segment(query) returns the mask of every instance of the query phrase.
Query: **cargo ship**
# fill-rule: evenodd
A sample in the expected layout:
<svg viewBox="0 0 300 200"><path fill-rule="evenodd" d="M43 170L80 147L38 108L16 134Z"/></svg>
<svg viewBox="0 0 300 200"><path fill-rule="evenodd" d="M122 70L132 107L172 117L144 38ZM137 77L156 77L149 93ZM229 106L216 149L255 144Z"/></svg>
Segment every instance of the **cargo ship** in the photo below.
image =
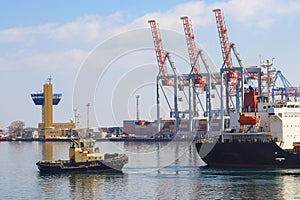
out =
<svg viewBox="0 0 300 200"><path fill-rule="evenodd" d="M281 72L275 68L272 61L262 62L257 66L245 66L234 44L228 40L228 34L224 16L221 9L214 9L222 54L223 58L223 64L220 70L220 78L218 82L220 86L220 113L221 129L216 132L209 130L195 143L197 151L204 162L210 167L257 168L300 168L300 88L294 86L285 78ZM232 51L237 60L239 66L235 68L232 58ZM282 80L280 85L277 80Z"/></svg>
<svg viewBox="0 0 300 200"><path fill-rule="evenodd" d="M128 159L127 155L114 153L115 154L105 154L100 152L98 148L94 148L95 140L91 138L85 139L80 138L76 140L73 139L69 149L69 160L53 160L55 161L46 160L38 161L36 164L41 173L53 173L76 172L121 172L124 165L128 163Z"/></svg>
<svg viewBox="0 0 300 200"><path fill-rule="evenodd" d="M207 165L207 167L254 168L300 168L300 102L294 101L289 101L289 99L274 101L276 102L268 102L268 98L259 95L258 91L249 90L244 93L244 112L240 113L236 112L230 113L230 126L218 134L204 137L196 142L196 148L201 158Z"/></svg>

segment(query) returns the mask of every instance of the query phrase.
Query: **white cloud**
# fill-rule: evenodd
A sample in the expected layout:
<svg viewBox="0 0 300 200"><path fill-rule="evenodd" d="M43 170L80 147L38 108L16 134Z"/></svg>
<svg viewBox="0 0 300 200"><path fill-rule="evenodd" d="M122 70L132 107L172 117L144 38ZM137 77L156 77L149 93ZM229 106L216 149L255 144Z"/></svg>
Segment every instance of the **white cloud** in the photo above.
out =
<svg viewBox="0 0 300 200"><path fill-rule="evenodd" d="M0 43L7 43L28 43L28 41L41 42L48 40L56 42L62 42L66 44L81 45L95 43L103 40L103 37L109 37L110 34L121 27L124 26L121 13L117 12L111 15L107 16L90 15L82 16L78 17L76 20L62 24L56 23L49 23L41 25L29 27L17 27L4 30L0 31Z"/></svg>
<svg viewBox="0 0 300 200"><path fill-rule="evenodd" d="M56 40L69 43L72 42L77 42L79 41L84 42L88 42L94 41L99 37L101 29L104 29L99 22L100 21L99 17L95 16L85 16L77 19L76 21L67 23L56 27L51 31L50 38Z"/></svg>
<svg viewBox="0 0 300 200"><path fill-rule="evenodd" d="M18 51L0 58L0 70L13 70L26 69L30 70L41 69L47 69L56 70L62 68L77 69L89 53L79 49L62 50L58 50L54 52L44 52L32 51L24 49L17 50Z"/></svg>
<svg viewBox="0 0 300 200"><path fill-rule="evenodd" d="M33 41L35 36L43 35L45 36L49 34L53 29L56 25L55 23L50 23L42 25L33 27L18 27L7 29L0 31L0 43L28 43L29 41Z"/></svg>
<svg viewBox="0 0 300 200"><path fill-rule="evenodd" d="M217 8L221 8L224 12L226 16L230 16L236 21L250 24L254 24L257 28L261 28L263 29L267 28L271 26L276 22L278 18L280 18L285 15L289 15L298 14L300 10L300 1L292 1L270 0L250 0L252 1L244 0L232 0L227 3L218 3L212 4Z"/></svg>
<svg viewBox="0 0 300 200"><path fill-rule="evenodd" d="M71 68L76 69L80 66L79 65L88 54L89 53L82 50L76 49L72 49L68 50L48 53L41 52L43 53L33 53L32 56L28 57L27 59L22 61L23 63L28 62L26 63L30 63L34 66L30 66L33 68L44 67L52 68L54 70L61 68Z"/></svg>
<svg viewBox="0 0 300 200"><path fill-rule="evenodd" d="M108 37L114 32L118 32L122 20L120 13L113 13L115 14L105 17L92 15L79 17L74 21L62 24L56 23L51 23L29 27L20 27L12 28L0 31L0 48L1 52L0 59L0 70L11 70L23 68L32 69L37 69L42 67L51 69L55 68L64 67L78 68L88 54L91 49Z"/></svg>
<svg viewBox="0 0 300 200"><path fill-rule="evenodd" d="M108 16L88 15L78 17L76 20L62 24L56 23L50 23L32 27L18 27L0 31L0 43L29 42L36 42L36 40L50 40L56 42L61 42L74 45L78 44L82 45L100 42L106 38L118 33L125 31L142 27L148 27L147 20L156 18L163 28L168 29L181 30L180 17L187 14L193 21L193 26L202 26L214 23L214 16L211 9L220 8L224 11L226 16L230 16L237 21L242 22L253 23L260 27L264 24L271 24L275 22L278 15L294 14L300 12L300 1L293 1L289 2L276 0L232 0L227 2L216 2L212 4L208 4L203 1L197 1L189 2L177 5L164 12L158 12L148 13L135 19L130 23L124 21L125 18L122 13L116 12Z"/></svg>
<svg viewBox="0 0 300 200"><path fill-rule="evenodd" d="M62 24L56 22L30 27L16 27L0 31L0 41L2 54L0 60L1 67L15 68L16 65L23 66L34 66L45 65L49 60L53 62L59 63L78 62L93 48L101 42L119 33L138 28L145 27L149 27L147 21L150 19L155 19L159 22L161 29L170 29L182 32L181 16L186 15L192 20L194 28L214 24L214 16L211 9L220 8L225 12L225 17L229 16L238 22L247 23L260 29L265 29L273 25L280 16L285 15L298 14L300 10L300 1L260 0L232 0L227 2L216 2L212 4L208 4L204 1L197 1L189 2L177 5L164 12L158 12L148 13L129 22L125 22L126 17L121 12L116 12L108 16L88 15L79 17L75 20Z"/></svg>
<svg viewBox="0 0 300 200"><path fill-rule="evenodd" d="M272 26L276 21L276 19L272 18L267 18L260 20L256 23L256 27L262 29L266 29Z"/></svg>
<svg viewBox="0 0 300 200"><path fill-rule="evenodd" d="M193 25L196 26L201 25L205 25L209 24L213 22L213 17L211 12L211 8L202 1L197 1L199 2L190 2L178 5L165 12L159 12L149 13L136 19L131 23L127 26L130 27L149 27L147 21L151 19L156 19L159 23L161 28L168 29L177 30L182 31L182 24L180 18L182 16L189 16L189 18L193 20Z"/></svg>
<svg viewBox="0 0 300 200"><path fill-rule="evenodd" d="M193 1L177 5L165 12L158 12L148 13L132 21L130 24L126 25L127 28L148 27L147 22L150 19L156 19L159 23L161 28L182 31L180 17L186 15L192 20L194 27L199 26L205 26L216 22L212 10L218 8L222 9L225 14L225 18L229 16L236 21L242 23L246 23L257 28L265 29L273 25L277 19L282 17L284 15L298 14L300 10L300 1L290 1L290 2L278 0L232 0L227 2L217 2L209 4L204 1Z"/></svg>

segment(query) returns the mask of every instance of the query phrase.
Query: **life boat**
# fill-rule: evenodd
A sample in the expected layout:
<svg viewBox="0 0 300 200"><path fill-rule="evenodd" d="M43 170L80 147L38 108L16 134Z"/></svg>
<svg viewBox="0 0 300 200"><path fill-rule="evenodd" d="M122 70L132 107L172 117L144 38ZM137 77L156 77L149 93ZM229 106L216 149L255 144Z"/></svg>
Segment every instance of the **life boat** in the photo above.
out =
<svg viewBox="0 0 300 200"><path fill-rule="evenodd" d="M238 121L241 125L253 125L257 124L257 120L258 121L256 117L257 116L252 116L243 114L241 115L240 116L240 117Z"/></svg>

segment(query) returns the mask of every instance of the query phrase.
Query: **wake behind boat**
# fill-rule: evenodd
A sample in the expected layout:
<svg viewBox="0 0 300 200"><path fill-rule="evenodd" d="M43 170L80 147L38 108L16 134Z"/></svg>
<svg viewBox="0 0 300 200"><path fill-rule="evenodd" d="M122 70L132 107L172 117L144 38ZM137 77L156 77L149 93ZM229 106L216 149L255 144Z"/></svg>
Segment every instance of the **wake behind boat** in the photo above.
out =
<svg viewBox="0 0 300 200"><path fill-rule="evenodd" d="M72 139L71 145L69 149L69 160L56 160L52 161L48 160L43 160L36 163L41 173L42 172L52 173L71 172L121 172L124 165L128 163L128 157L124 154L104 154L99 152L99 148L94 148L95 140L91 139L82 139L76 140Z"/></svg>

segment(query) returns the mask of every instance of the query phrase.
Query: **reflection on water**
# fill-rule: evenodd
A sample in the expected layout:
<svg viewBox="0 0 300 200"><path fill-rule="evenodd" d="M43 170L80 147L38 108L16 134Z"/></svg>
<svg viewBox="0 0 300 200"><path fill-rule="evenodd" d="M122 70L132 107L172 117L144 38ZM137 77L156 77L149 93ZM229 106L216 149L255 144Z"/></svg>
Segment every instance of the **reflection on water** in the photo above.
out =
<svg viewBox="0 0 300 200"><path fill-rule="evenodd" d="M62 196L69 199L296 199L300 197L298 193L299 179L299 175L285 175L286 170L269 172L269 171L245 171L209 170L186 166L181 167L173 165L159 170L159 171L143 174L127 174L123 173L117 174L72 174L39 176L41 186L43 186L43 195L57 198ZM46 185L47 181L49 185Z"/></svg>
<svg viewBox="0 0 300 200"><path fill-rule="evenodd" d="M300 192L299 188L300 184L300 171L297 171L295 175L294 173L296 172L293 170L292 170L288 172L287 171L286 175L281 178L282 184L281 194L284 199L300 199Z"/></svg>
<svg viewBox="0 0 300 200"><path fill-rule="evenodd" d="M202 169L200 174L204 177L208 179L215 179L215 183L221 186L226 184L226 190L220 191L220 196L228 198L235 198L258 199L291 199L300 198L300 194L297 188L300 184L300 170L282 169Z"/></svg>
<svg viewBox="0 0 300 200"><path fill-rule="evenodd" d="M90 199L109 198L109 196L113 197L114 193L114 188L122 188L122 186L126 186L126 175L121 173L117 173L115 174L87 174L89 175L81 174L74 174L69 176L70 198L71 199ZM106 192L109 191L108 193Z"/></svg>
<svg viewBox="0 0 300 200"><path fill-rule="evenodd" d="M69 151L70 143L68 142L41 142L40 144L42 147L42 151L41 156L42 154L42 160L60 160L58 159L64 160L69 159Z"/></svg>
<svg viewBox="0 0 300 200"><path fill-rule="evenodd" d="M165 167L178 163L178 160L181 159L181 162L185 162L185 165L196 166L200 166L205 164L199 159L199 157L193 145L189 142L160 142L156 143L138 142L118 142L117 148L110 145L115 145L115 143L102 143L102 150L109 152L113 152L119 149L122 153L126 153L129 158L129 164L125 165L124 172L129 173L146 173L158 170Z"/></svg>
<svg viewBox="0 0 300 200"><path fill-rule="evenodd" d="M44 197L50 196L55 199L63 197L66 197L66 199L99 199L113 197L114 195L113 191L116 189L119 189L126 185L125 181L127 180L127 175L122 173L106 174L88 173L90 174L70 173L68 174L63 174L47 175L39 174L40 183L43 187L42 188ZM56 184L52 181L55 180Z"/></svg>
<svg viewBox="0 0 300 200"><path fill-rule="evenodd" d="M68 151L69 143L65 142L61 143L23 142L0 142L0 179L0 186L1 190L0 199L299 199L300 169L262 170L212 169L198 168L203 163L199 158L193 146L182 148L186 145L181 143L170 145L159 143L128 143L120 142L113 144L106 142L100 142L96 144L104 151L112 153L125 151L129 152L129 162L124 169L125 173L103 174L79 174L45 175L39 174L35 162L44 158L63 159L68 158ZM145 161L145 156L153 156L149 161ZM172 164L163 167L167 162Z"/></svg>
<svg viewBox="0 0 300 200"><path fill-rule="evenodd" d="M45 142L43 145L43 150L42 154L43 156L43 160L53 160L53 143L51 142Z"/></svg>

